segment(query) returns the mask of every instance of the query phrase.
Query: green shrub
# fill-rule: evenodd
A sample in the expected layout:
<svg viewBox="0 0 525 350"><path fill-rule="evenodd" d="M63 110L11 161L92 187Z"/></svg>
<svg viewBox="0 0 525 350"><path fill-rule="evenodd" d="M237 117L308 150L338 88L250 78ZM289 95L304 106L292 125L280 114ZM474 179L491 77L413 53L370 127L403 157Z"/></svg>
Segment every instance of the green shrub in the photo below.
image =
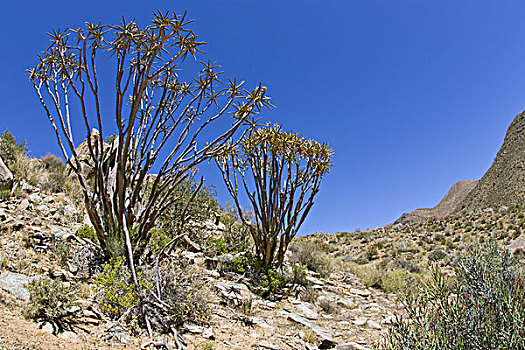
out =
<svg viewBox="0 0 525 350"><path fill-rule="evenodd" d="M74 321L75 311L73 307L75 306L74 300L78 291L76 287L73 287L57 280L52 280L46 277L32 280L28 285L28 289L30 296L29 304L25 312L26 317L39 321L50 322L53 326L55 334L60 332L69 326Z"/></svg>
<svg viewBox="0 0 525 350"><path fill-rule="evenodd" d="M407 287L421 279L422 278L418 274L407 271L405 266L402 268L388 269L381 264L377 264L358 265L352 262L347 265L349 271L359 277L367 288L370 287L380 288L387 293L399 293L405 291Z"/></svg>
<svg viewBox="0 0 525 350"><path fill-rule="evenodd" d="M331 261L329 257L319 244L311 240L305 239L293 241L293 248L289 249L293 252L292 260L296 263L306 266L310 270L319 273L323 278L328 276L332 270L331 265Z"/></svg>
<svg viewBox="0 0 525 350"><path fill-rule="evenodd" d="M297 264L292 263L291 266L292 272L291 276L289 280L292 284L302 286L307 286L308 282L306 278L307 275L304 266Z"/></svg>
<svg viewBox="0 0 525 350"><path fill-rule="evenodd" d="M148 245L150 248L155 254L161 251L172 239L167 235L166 235L162 229L155 228L150 231L151 237L149 242Z"/></svg>
<svg viewBox="0 0 525 350"><path fill-rule="evenodd" d="M227 252L231 253L248 252L253 245L253 239L247 224L242 223L238 214L228 202L225 209L224 208L220 217L220 222L225 225L225 230L222 235L226 248ZM251 220L253 217L253 211L243 211L243 215L246 220Z"/></svg>
<svg viewBox="0 0 525 350"><path fill-rule="evenodd" d="M213 236L208 238L208 241L211 246L211 249L215 254L220 255L226 254L228 251L226 242L225 238L221 237L213 237Z"/></svg>
<svg viewBox="0 0 525 350"><path fill-rule="evenodd" d="M173 189L169 195L174 202L160 217L157 223L157 228L162 230L164 234L171 238L177 234L182 220L186 223L191 222L203 222L210 219L213 213L217 212L221 208L215 198L216 196L214 188L210 186L203 185L193 199L187 209L184 221L182 216L187 203L197 189L198 183L190 180L186 180Z"/></svg>
<svg viewBox="0 0 525 350"><path fill-rule="evenodd" d="M98 239L96 235L95 231L92 226L85 224L76 232L76 235L80 238L85 238L97 244L98 244Z"/></svg>
<svg viewBox="0 0 525 350"><path fill-rule="evenodd" d="M448 277L435 268L431 279L410 289L402 299L405 309L405 315L393 323L381 347L386 350L409 349L420 350L427 349L445 350L460 349L523 349L525 342L525 278L522 268L515 264L506 250L498 247L495 242L491 241L475 248L466 256L460 258L456 268L456 277Z"/></svg>
<svg viewBox="0 0 525 350"><path fill-rule="evenodd" d="M9 190L4 190L0 191L0 202L7 201L10 199L11 195L11 191Z"/></svg>
<svg viewBox="0 0 525 350"><path fill-rule="evenodd" d="M435 249L429 254L428 259L432 261L436 261L444 259L447 255L443 250L439 249Z"/></svg>
<svg viewBox="0 0 525 350"><path fill-rule="evenodd" d="M65 265L68 260L72 257L72 254L71 249L69 244L61 240L57 240L52 243L51 247L51 251L52 251L56 259L63 265Z"/></svg>
<svg viewBox="0 0 525 350"><path fill-rule="evenodd" d="M22 160L24 160L27 158L28 152L25 141L18 143L16 142L16 138L6 129L0 136L0 157L5 163L8 168L12 171L14 176L18 178L22 175L23 172L18 163Z"/></svg>
<svg viewBox="0 0 525 350"><path fill-rule="evenodd" d="M136 319L139 314L140 302L138 293L132 281L131 273L125 262L125 258L120 257L112 259L107 263L102 266L103 270L96 278L94 284L94 290L97 295L102 311L112 319L117 319L126 313L128 321L136 322ZM138 276L142 290L148 290L152 288L152 285L144 281L140 273Z"/></svg>
<svg viewBox="0 0 525 350"><path fill-rule="evenodd" d="M238 273L243 274L250 280L250 288L254 293L263 297L269 297L281 291L286 284L286 279L284 276L268 266L264 266L264 263L259 259L248 253L247 254L233 258L231 261L230 266L232 270Z"/></svg>

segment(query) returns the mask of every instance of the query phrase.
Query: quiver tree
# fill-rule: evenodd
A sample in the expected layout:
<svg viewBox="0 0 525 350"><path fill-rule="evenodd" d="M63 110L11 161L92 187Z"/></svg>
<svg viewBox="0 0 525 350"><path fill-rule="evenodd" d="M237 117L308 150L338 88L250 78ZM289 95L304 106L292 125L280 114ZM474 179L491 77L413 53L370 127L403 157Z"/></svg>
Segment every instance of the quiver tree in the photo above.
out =
<svg viewBox="0 0 525 350"><path fill-rule="evenodd" d="M135 21L126 22L124 18L119 25L86 24L85 28L78 28L50 33L51 45L38 56L38 63L29 71L30 79L55 133L64 157L80 182L84 196L85 206L103 251L108 258L125 254L131 260L141 255L150 239L151 231L158 217L179 198L171 192L190 176L195 166L209 159L224 147L226 141L251 124L262 107L269 104L265 88L260 85L251 91L244 90L241 83L231 81L227 84L221 83L219 67L211 63L195 62L204 42L199 41L183 15L155 13L150 24L141 29ZM85 139L89 153L91 180L82 170L82 161L74 146ZM102 138L115 132L114 140L107 145ZM186 71L201 65L192 78ZM217 124L218 120L229 116L231 121ZM82 137L74 139L74 132ZM148 175L154 171L156 176Z"/></svg>
<svg viewBox="0 0 525 350"><path fill-rule="evenodd" d="M215 158L216 162L222 173L226 185L235 202L240 218L249 228L255 243L256 255L266 266L276 268L282 264L287 247L298 231L312 207L322 179L332 165L331 158L333 151L326 145L313 140L308 140L295 133L281 131L281 126L267 126L252 129L240 143L232 146ZM239 187L245 192L254 210L254 218L250 221L244 216L240 203Z"/></svg>

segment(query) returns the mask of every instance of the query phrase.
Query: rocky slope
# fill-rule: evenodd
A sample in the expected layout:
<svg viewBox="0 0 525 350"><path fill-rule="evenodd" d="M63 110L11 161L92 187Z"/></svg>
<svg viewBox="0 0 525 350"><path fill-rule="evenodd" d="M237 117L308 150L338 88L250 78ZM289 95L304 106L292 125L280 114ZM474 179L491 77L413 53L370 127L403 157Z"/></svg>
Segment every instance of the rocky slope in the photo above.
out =
<svg viewBox="0 0 525 350"><path fill-rule="evenodd" d="M507 131L503 145L499 151L491 167L458 208L459 210L463 209L470 210L484 208L494 204L497 205L510 205L524 203L525 197L525 112L516 116Z"/></svg>
<svg viewBox="0 0 525 350"><path fill-rule="evenodd" d="M110 319L101 311L91 286L92 280L85 276L87 267L81 264L92 244L74 234L82 225L82 215L65 194L48 194L35 187L22 183L17 195L0 202L0 345L0 349L98 349L115 348L138 349L153 340L158 343L165 342L175 347L176 339L172 336L160 336L151 340L141 331L132 332L128 325ZM318 273L306 271L307 288L289 286L287 293L275 296L271 301L255 295L248 287L250 282L242 275L226 271L219 266L236 257L232 255L214 256L203 250L191 252L179 247L173 256L173 260L202 276L209 291L207 299L210 310L210 318L203 324L184 323L178 330L180 336L178 340L187 349L315 349L319 348L352 349L370 349L376 344L389 324L400 311L395 295L371 288L366 288L357 277L341 268L322 279ZM53 328L48 322L36 323L23 317L29 303L28 280L46 277L82 287L83 292L78 298L79 307L75 311L75 321L70 328L53 336ZM63 243L71 248L74 255L63 257L57 248Z"/></svg>
<svg viewBox="0 0 525 350"><path fill-rule="evenodd" d="M431 218L440 218L445 217L455 212L460 204L463 202L468 195L477 185L478 181L472 180L465 180L457 182L453 185L445 196L440 202L439 204L432 208L424 208L415 210L410 213L403 214L394 224L418 223L423 222Z"/></svg>

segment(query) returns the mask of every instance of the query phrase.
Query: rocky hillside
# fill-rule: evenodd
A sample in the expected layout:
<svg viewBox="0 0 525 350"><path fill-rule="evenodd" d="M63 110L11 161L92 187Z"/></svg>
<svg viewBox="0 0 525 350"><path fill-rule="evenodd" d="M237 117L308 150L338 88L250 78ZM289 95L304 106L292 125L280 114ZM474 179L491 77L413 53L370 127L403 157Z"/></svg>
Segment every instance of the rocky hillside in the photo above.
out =
<svg viewBox="0 0 525 350"><path fill-rule="evenodd" d="M510 205L523 203L525 199L525 112L517 115L507 131L504 142L495 159L493 164L474 189L468 195L458 209L464 209L469 210L483 208L493 205Z"/></svg>
<svg viewBox="0 0 525 350"><path fill-rule="evenodd" d="M102 268L97 264L93 241L81 234L84 225L82 212L65 193L50 193L21 181L14 195L0 200L0 349L142 349L156 343L155 349L165 348L161 344L180 349L322 349L327 348L369 350L376 344L400 310L395 295L364 286L360 279L346 269L343 262L336 257L323 263L340 265L320 273L306 269L293 273L289 260L304 263L318 258L315 250L298 257L301 248L294 247L282 273L287 277L286 285L270 297L261 297L253 291L253 283L245 274L232 268L245 258L243 254L218 253L215 246L206 246L205 241L177 247L170 255L170 263L180 267L173 293L181 292L181 311L194 321L184 321L176 330L176 335L158 335L153 339L148 338L144 331L129 323L110 316L96 291L96 276ZM31 308L39 303L30 297L29 283L44 280L51 281L61 288L76 287L72 303L64 312L64 329L56 329L56 325L42 320L36 322L29 317ZM206 226L212 236L220 236L225 225L210 224ZM53 298L49 294L41 303L51 303Z"/></svg>
<svg viewBox="0 0 525 350"><path fill-rule="evenodd" d="M477 185L478 181L472 180L463 180L465 181L460 181L454 184L439 204L432 208L424 208L415 210L410 213L403 214L395 223L399 223L403 224L410 223L418 223L423 222L431 218L442 218L454 213L460 204L464 201L467 196Z"/></svg>

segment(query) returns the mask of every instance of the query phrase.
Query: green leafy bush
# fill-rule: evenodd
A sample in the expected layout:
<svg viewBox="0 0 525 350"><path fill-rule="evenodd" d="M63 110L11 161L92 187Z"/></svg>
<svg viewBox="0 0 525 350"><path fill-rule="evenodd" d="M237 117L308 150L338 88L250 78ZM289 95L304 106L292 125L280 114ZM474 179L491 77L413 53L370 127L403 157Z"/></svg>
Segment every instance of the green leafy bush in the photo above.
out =
<svg viewBox="0 0 525 350"><path fill-rule="evenodd" d="M456 277L448 277L435 268L430 280L415 286L404 296L405 316L393 323L382 346L386 350L409 349L434 349L438 350L467 349L523 349L525 342L525 278L522 268L516 265L507 250L498 247L495 241L476 246L469 254L460 258L456 267Z"/></svg>
<svg viewBox="0 0 525 350"><path fill-rule="evenodd" d="M210 243L211 247L211 250L216 253L214 254L221 255L225 254L228 252L228 248L224 237L214 237L212 236L208 238L209 245Z"/></svg>
<svg viewBox="0 0 525 350"><path fill-rule="evenodd" d="M199 183L191 180L185 180L169 193L170 198L177 198L174 202L161 216L157 224L157 228L162 230L164 234L171 237L178 233L179 228L182 221L186 223L191 222L200 223L210 219L213 213L218 211L220 207L218 203L215 199L216 194L213 187L204 185L200 188L195 196L187 208L186 213L184 210L188 201L192 198L193 194L197 190ZM184 211L186 216L183 216Z"/></svg>
<svg viewBox="0 0 525 350"><path fill-rule="evenodd" d="M120 257L112 259L107 263L102 266L103 270L96 278L94 284L94 289L97 295L102 311L112 319L117 319L126 314L128 321L135 321L140 312L140 301L138 293L132 281L131 273L125 262L125 258ZM152 288L152 285L144 281L139 273L140 284L143 290L148 290Z"/></svg>
<svg viewBox="0 0 525 350"><path fill-rule="evenodd" d="M85 224L76 232L76 234L79 238L83 238L88 239L93 242L98 244L98 239L94 230L92 226Z"/></svg>
<svg viewBox="0 0 525 350"><path fill-rule="evenodd" d="M76 295L78 291L76 288L57 280L52 280L46 277L32 280L28 285L28 289L30 296L30 301L28 307L25 311L25 317L40 321L49 322L53 325L55 334L64 330L68 325L74 321L75 312L74 308L75 304Z"/></svg>
<svg viewBox="0 0 525 350"><path fill-rule="evenodd" d="M250 288L254 293L264 297L269 297L281 291L286 284L286 279L283 275L271 268L264 265L263 261L249 253L233 258L230 263L230 266L233 271L243 274L250 280Z"/></svg>
<svg viewBox="0 0 525 350"><path fill-rule="evenodd" d="M151 235L151 238L148 244L148 245L155 254L161 251L161 249L165 247L171 240L171 238L167 235L166 235L162 229L155 228L150 231Z"/></svg>

